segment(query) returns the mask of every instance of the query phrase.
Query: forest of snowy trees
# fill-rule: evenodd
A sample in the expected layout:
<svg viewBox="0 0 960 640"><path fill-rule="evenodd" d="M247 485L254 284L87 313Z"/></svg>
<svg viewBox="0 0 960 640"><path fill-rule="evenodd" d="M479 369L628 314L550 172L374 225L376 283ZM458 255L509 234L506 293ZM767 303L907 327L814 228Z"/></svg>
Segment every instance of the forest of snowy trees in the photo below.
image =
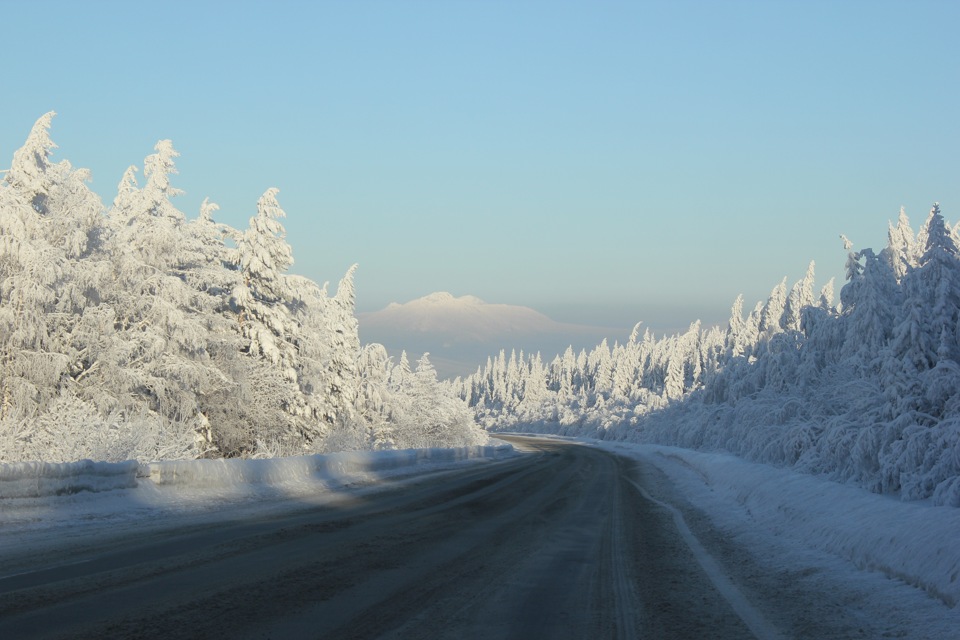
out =
<svg viewBox="0 0 960 640"><path fill-rule="evenodd" d="M89 172L52 160L51 111L38 120L7 171L0 173L0 462L23 461L112 460L285 455L335 450L471 445L487 441L466 404L440 383L426 355L412 369L405 357L395 364L381 345L360 345L354 313L354 267L347 272L332 295L308 279L286 273L294 258L285 239L276 189L268 189L257 203L245 232L214 221L217 205L205 200L197 217L189 220L171 201L180 193L171 183L177 154L169 140L161 140L143 163L142 186L132 165L125 173L109 208L88 188Z"/></svg>
<svg viewBox="0 0 960 640"><path fill-rule="evenodd" d="M840 303L834 306L832 281L816 295L812 263L805 277L789 289L785 279L744 318L742 296L735 301L727 328L704 328L695 322L684 334L657 338L637 327L626 344L601 344L590 352L569 350L551 361L504 352L466 379L455 382L459 394L471 404L483 424L491 430L523 430L655 443L732 453L750 460L788 466L910 500L931 498L935 504L960 505L960 227L949 228L936 204L916 235L903 211L889 230L889 246L877 254L869 248L854 252L848 239L847 281L840 292Z"/></svg>

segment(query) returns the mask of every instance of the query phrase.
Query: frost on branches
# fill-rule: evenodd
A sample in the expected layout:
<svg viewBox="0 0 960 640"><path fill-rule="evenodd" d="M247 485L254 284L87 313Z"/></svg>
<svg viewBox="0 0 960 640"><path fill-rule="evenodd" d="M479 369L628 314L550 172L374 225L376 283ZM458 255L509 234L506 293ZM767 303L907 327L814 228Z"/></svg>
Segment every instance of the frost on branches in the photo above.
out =
<svg viewBox="0 0 960 640"><path fill-rule="evenodd" d="M161 140L144 162L142 187L135 166L125 171L110 209L87 187L88 173L52 159L51 112L40 118L0 181L0 461L143 460L225 456L260 456L328 451L334 446L357 449L478 444L486 440L465 403L439 384L430 367L412 374L405 363L395 365L379 345L360 346L354 314L353 267L332 298L311 280L285 273L294 260L280 220L285 215L272 188L262 194L247 230L239 231L213 220L218 205L205 200L196 219L188 220L173 202L180 191L170 184L178 154L169 140Z"/></svg>
<svg viewBox="0 0 960 640"><path fill-rule="evenodd" d="M812 263L804 279L788 289L786 279L774 288L769 298L744 316L742 296L735 301L728 327L705 329L695 322L685 334L656 338L637 327L626 344L602 344L590 352L566 353L545 364L540 357L501 353L456 387L488 428L537 431L664 444L732 453L750 460L791 467L908 500L930 499L937 504L960 506L960 265L957 227L949 228L935 204L922 228L915 235L903 210L889 230L889 246L878 254L869 249L854 252L848 240L847 281L840 293L841 303L834 307L832 281L815 296Z"/></svg>

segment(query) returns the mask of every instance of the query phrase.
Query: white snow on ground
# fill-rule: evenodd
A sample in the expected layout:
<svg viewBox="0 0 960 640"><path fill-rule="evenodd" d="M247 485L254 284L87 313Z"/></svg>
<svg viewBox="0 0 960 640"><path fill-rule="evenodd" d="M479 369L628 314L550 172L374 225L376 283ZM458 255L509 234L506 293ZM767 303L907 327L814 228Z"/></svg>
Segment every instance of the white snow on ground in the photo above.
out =
<svg viewBox="0 0 960 640"><path fill-rule="evenodd" d="M140 464L133 462L111 463L84 461L73 463L21 463L0 465L0 551L7 545L19 545L23 533L70 528L76 535L78 527L93 529L100 525L134 524L160 520L171 513L200 515L228 507L242 507L244 511L275 508L278 501L316 499L361 485L366 486L391 478L516 455L511 445L500 442L485 446L340 453L289 458L169 461Z"/></svg>
<svg viewBox="0 0 960 640"><path fill-rule="evenodd" d="M136 487L139 464L135 461L114 463L83 460L78 462L62 463L28 462L0 464L0 500L20 498L33 498L45 496L56 496L84 492L99 492ZM12 503L2 502L6 506Z"/></svg>
<svg viewBox="0 0 960 640"><path fill-rule="evenodd" d="M157 485L173 485L196 488L232 487L253 484L282 485L322 482L338 485L361 478L366 479L370 476L379 478L394 472L409 470L425 465L446 464L478 458L495 458L512 452L511 445L501 445L377 451L356 451L310 456L249 460L223 459L152 462L141 466L141 472L148 472L149 480Z"/></svg>
<svg viewBox="0 0 960 640"><path fill-rule="evenodd" d="M952 607L960 601L960 509L904 502L812 476L744 461L728 455L708 454L661 446L643 446L630 453L654 464L683 485L685 492L706 489L712 493L712 501L723 501L747 514L756 527L776 535L803 541L805 545L826 551L852 562L860 568L878 571L923 589Z"/></svg>

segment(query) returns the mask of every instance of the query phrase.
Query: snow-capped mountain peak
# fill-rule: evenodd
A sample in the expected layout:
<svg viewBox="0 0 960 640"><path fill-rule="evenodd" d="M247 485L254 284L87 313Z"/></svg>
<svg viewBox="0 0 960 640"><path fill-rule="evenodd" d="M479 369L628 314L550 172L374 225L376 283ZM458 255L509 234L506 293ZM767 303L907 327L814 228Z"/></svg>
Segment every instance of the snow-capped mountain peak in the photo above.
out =
<svg viewBox="0 0 960 640"><path fill-rule="evenodd" d="M404 349L411 353L429 351L440 373L471 372L490 355L494 355L502 348L524 350L528 352L540 351L546 356L552 357L570 345L581 347L595 344L603 337L621 337L613 330L557 322L530 307L487 302L473 295L456 296L448 292L435 292L405 303L392 303L378 311L358 314L362 341L367 342L380 342L393 352Z"/></svg>

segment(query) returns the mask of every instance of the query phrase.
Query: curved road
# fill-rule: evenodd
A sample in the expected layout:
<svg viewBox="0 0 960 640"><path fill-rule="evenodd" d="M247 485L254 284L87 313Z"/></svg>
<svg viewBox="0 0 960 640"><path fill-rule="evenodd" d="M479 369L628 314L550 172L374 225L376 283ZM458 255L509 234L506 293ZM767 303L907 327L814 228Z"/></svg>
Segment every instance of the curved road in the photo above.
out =
<svg viewBox="0 0 960 640"><path fill-rule="evenodd" d="M326 506L293 505L283 513L149 530L63 546L0 562L0 638L525 638L725 638L778 637L762 616L737 607L736 597L704 569L703 550L692 549L680 530L679 513L648 494L653 477L628 460L592 448L543 439L506 437L530 455L433 474L367 491L346 492Z"/></svg>

